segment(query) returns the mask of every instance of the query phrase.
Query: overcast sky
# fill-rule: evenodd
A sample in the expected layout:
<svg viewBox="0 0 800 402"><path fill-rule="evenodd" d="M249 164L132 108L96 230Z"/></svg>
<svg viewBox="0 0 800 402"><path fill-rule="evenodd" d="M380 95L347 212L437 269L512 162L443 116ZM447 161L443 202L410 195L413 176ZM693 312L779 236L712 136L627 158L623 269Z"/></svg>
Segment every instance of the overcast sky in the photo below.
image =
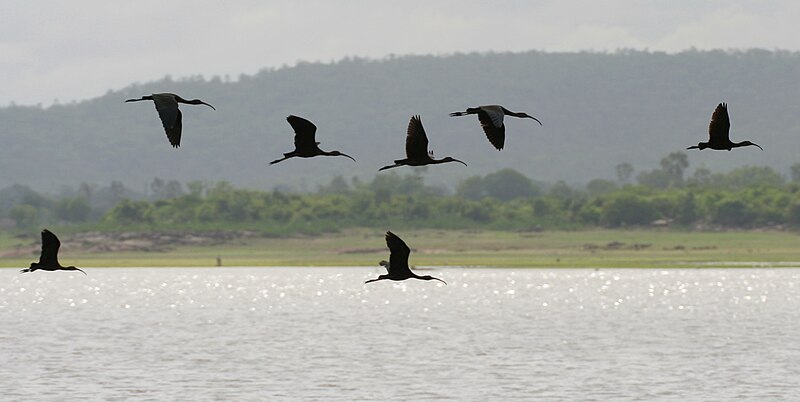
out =
<svg viewBox="0 0 800 402"><path fill-rule="evenodd" d="M752 48L800 50L800 2L792 0L733 1L631 0L575 1L561 0L535 1L339 1L181 1L149 0L125 1L92 0L60 2L0 0L0 105L64 102L89 98L138 82L156 80L168 74L177 77L200 74L205 76L251 74L263 68L294 64L298 61L332 61L347 56L379 58L391 54L444 54L474 51L575 51L584 50L611 51L622 48L646 49L675 52L692 47L700 49L739 49Z"/></svg>

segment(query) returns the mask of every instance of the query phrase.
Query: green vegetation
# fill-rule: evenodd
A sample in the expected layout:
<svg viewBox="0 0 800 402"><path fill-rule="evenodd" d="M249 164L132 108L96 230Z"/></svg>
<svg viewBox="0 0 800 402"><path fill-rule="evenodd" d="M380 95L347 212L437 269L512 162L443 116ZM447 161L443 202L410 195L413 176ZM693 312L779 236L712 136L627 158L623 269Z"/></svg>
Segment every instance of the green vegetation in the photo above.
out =
<svg viewBox="0 0 800 402"><path fill-rule="evenodd" d="M743 167L722 175L701 167L685 178L685 155L676 152L665 157L656 169L639 173L631 185L632 169L621 164L618 183L597 178L581 189L562 183L538 183L511 169L465 179L454 191L426 184L419 169L416 175L379 174L370 183L337 177L311 194L238 189L223 181L213 184L193 182L185 186L154 179L149 198L127 190L120 183L103 190L70 192L60 198L41 195L31 190L0 191L0 215L20 226L17 230L0 232L0 266L25 266L38 251L36 231L46 222L61 222L57 230L67 242L80 231L156 233L160 232L227 233L248 231L245 237L232 236L212 245L164 244L136 251L100 251L82 247L80 239L64 252L64 260L73 259L85 266L214 266L218 255L226 266L371 265L387 256L381 233L388 228L398 232L416 249L415 264L423 265L497 266L502 267L668 267L749 266L754 262L782 266L800 263L800 241L790 230L800 226L800 185L765 167ZM122 199L111 207L108 199L113 193ZM79 195L105 194L98 198Z"/></svg>
<svg viewBox="0 0 800 402"><path fill-rule="evenodd" d="M62 225L66 231L149 231L182 230L189 231L252 230L269 236L312 235L350 228L437 229L467 229L519 231L637 228L656 226L689 230L769 228L790 229L800 226L800 183L788 181L769 167L742 167L727 173L713 173L702 166L686 179L683 174L688 167L686 154L677 151L663 158L657 169L638 173L637 184L625 184L629 177L621 177L619 183L601 179L592 180L583 188L571 187L564 183L538 183L511 169L468 178L460 183L452 193L445 187L427 185L420 170L416 175L380 174L368 182L340 177L310 193L291 193L275 190L266 192L236 188L226 182L209 183L190 182L186 193L179 182L154 179L149 197L128 191L120 182L94 191L88 185L59 197L49 197L19 186L0 191L0 217L28 233L42 226ZM618 171L630 170L621 165Z"/></svg>

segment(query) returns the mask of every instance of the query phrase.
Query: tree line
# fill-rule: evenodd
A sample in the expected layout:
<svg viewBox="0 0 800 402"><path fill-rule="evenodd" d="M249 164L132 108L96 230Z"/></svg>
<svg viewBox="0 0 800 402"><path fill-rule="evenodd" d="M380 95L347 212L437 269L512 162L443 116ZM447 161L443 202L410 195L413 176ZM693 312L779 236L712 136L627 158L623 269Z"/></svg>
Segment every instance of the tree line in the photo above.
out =
<svg viewBox="0 0 800 402"><path fill-rule="evenodd" d="M453 189L425 183L425 168L415 169L411 175L381 174L368 181L338 176L314 191L299 193L283 191L279 188L267 191L238 188L226 182L191 182L184 185L174 180L154 179L148 188L138 192L126 188L119 181L103 188L83 184L76 190L64 190L59 197L47 197L20 185L0 190L0 213L6 223L24 229L50 222L102 230L157 229L254 229L270 234L315 233L350 227L530 230L637 227L656 225L693 229L715 228L800 227L800 164L793 165L789 179L769 167L755 166L738 168L726 173L714 173L704 167L695 168L691 175L686 174L689 166L685 152L675 152L664 157L656 169L637 173L630 163L616 165L617 180L595 179L582 186L572 186L562 181L552 183L538 182L512 169L505 169L483 176L473 176L462 181Z"/></svg>

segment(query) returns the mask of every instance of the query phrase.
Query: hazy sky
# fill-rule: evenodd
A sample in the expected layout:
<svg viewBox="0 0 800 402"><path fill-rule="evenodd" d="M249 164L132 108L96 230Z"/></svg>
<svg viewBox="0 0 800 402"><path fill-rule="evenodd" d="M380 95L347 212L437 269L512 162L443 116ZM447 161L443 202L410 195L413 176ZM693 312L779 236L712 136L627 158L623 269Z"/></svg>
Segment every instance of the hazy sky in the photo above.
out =
<svg viewBox="0 0 800 402"><path fill-rule="evenodd" d="M148 82L169 74L176 77L200 74L205 76L251 74L265 67L291 65L298 61L329 61L352 55L378 58L391 54L446 54L455 52L544 50L548 51L609 50L629 48L675 52L689 48L708 49L754 48L800 50L799 1L791 0L735 1L631 0L576 1L560 0L534 1L332 1L154 1L148 0L126 1L91 0L61 2L0 0L0 105L62 102L93 97L135 82Z"/></svg>

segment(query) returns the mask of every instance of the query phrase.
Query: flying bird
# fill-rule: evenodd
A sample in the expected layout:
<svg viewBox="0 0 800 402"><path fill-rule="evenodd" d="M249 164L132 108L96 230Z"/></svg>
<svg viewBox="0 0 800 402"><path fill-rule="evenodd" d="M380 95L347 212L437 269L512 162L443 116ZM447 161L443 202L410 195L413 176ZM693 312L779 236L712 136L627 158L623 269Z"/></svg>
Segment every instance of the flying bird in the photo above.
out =
<svg viewBox="0 0 800 402"><path fill-rule="evenodd" d="M37 270L54 271L61 270L72 271L76 270L86 274L84 271L74 266L62 266L59 262L57 256L60 246L60 242L56 235L46 229L41 231L42 247L39 262L35 262L31 263L30 267L20 271L21 273L32 272Z"/></svg>
<svg viewBox="0 0 800 402"><path fill-rule="evenodd" d="M387 280L400 281L412 278L423 280L438 280L446 285L445 281L428 275L422 276L418 276L411 271L408 264L408 260L411 250L402 239L390 231L386 232L385 237L387 245L390 250L390 262L382 261L379 264L385 267L388 273L385 275L381 275L377 278L366 281L365 284L382 280Z"/></svg>
<svg viewBox="0 0 800 402"><path fill-rule="evenodd" d="M498 150L502 150L504 146L505 136L504 116L507 115L522 118L530 118L543 125L538 119L523 112L513 112L499 105L487 105L472 108L468 108L463 112L454 112L449 114L450 117L455 117L476 114L489 142Z"/></svg>
<svg viewBox="0 0 800 402"><path fill-rule="evenodd" d="M195 105L201 104L206 105L216 110L213 106L199 99L187 100L175 94L169 93L160 93L142 97L138 99L129 99L124 102L134 102L148 100L153 100L169 141L173 147L178 148L180 144L182 129L182 115L178 107L178 103L190 104Z"/></svg>
<svg viewBox="0 0 800 402"><path fill-rule="evenodd" d="M687 150L692 149L697 149L701 150L708 148L715 150L730 150L734 148L746 146L755 146L762 150L761 146L749 141L745 141L737 143L732 142L729 137L730 121L726 103L720 103L714 110L709 126L709 142L701 142L697 145L688 147Z"/></svg>
<svg viewBox="0 0 800 402"><path fill-rule="evenodd" d="M317 128L313 123L308 120L298 116L290 115L287 120L292 127L295 133L294 142L295 146L295 150L291 152L283 154L283 158L270 162L271 165L293 157L297 157L308 158L318 156L343 156L355 161L352 157L339 151L331 151L329 152L323 151L317 146L321 143L315 141L315 135Z"/></svg>
<svg viewBox="0 0 800 402"><path fill-rule="evenodd" d="M437 160L433 158L433 151L428 151L428 139L419 116L418 115L411 118L407 129L406 146L406 159L395 160L393 165L386 166L379 169L380 171L401 166L420 166L445 163L450 162L458 162L468 166L462 161L449 157Z"/></svg>

